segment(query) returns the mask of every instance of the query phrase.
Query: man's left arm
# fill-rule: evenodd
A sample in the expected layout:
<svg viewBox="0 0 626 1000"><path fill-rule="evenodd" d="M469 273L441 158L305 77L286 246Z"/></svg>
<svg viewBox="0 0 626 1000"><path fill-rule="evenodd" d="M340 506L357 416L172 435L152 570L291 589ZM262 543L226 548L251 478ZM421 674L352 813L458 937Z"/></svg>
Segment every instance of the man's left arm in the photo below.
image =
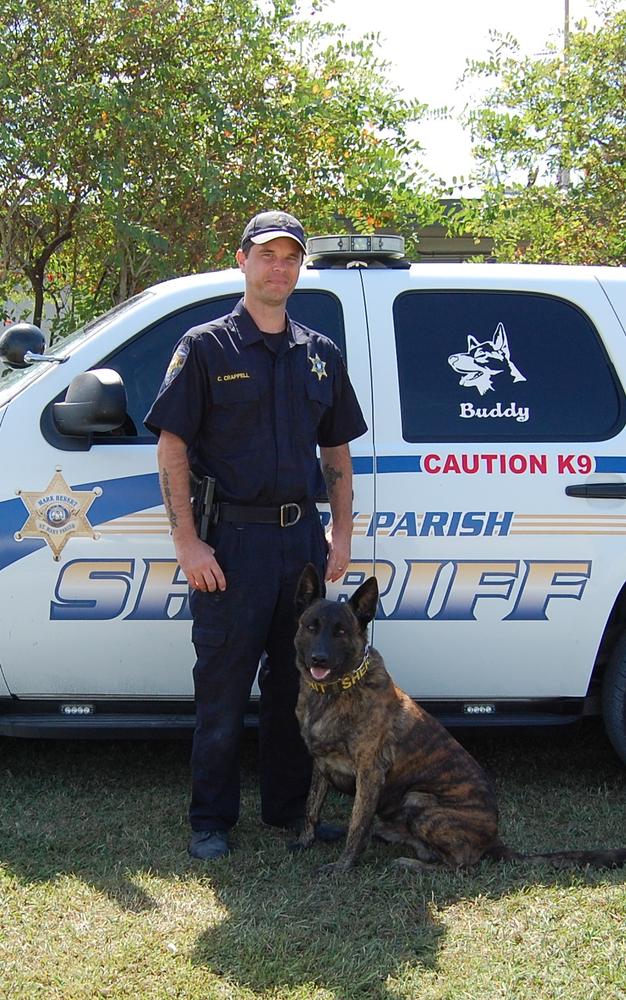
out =
<svg viewBox="0 0 626 1000"><path fill-rule="evenodd" d="M333 583L344 574L350 562L353 519L352 463L348 443L336 446L320 448L322 470L327 488L332 517L332 522L327 534L329 552L325 579Z"/></svg>

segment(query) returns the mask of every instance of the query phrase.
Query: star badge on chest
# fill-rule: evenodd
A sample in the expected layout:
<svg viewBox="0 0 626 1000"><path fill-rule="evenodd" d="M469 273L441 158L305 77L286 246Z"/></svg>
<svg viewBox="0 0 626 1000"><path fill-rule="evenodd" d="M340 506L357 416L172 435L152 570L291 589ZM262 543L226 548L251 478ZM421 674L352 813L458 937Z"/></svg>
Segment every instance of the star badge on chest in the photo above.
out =
<svg viewBox="0 0 626 1000"><path fill-rule="evenodd" d="M322 378L327 377L326 364L317 354L313 357L309 357L309 360L312 366L312 371L317 377L320 382Z"/></svg>

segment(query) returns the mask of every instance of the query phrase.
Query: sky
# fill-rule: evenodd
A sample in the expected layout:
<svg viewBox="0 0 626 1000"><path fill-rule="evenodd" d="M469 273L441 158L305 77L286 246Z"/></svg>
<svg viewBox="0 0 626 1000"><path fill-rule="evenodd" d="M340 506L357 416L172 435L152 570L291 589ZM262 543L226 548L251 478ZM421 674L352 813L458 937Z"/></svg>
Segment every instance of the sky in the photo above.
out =
<svg viewBox="0 0 626 1000"><path fill-rule="evenodd" d="M461 110L467 98L456 87L467 60L485 57L489 50L489 30L493 29L512 34L519 42L524 56L544 52L547 40L562 45L565 8L565 0L398 0L331 0L324 9L323 20L346 24L350 37L359 37L370 32L379 32L381 45L379 55L390 63L389 74L392 81L403 89L407 95L433 107L446 106ZM469 136L458 123L434 121L419 125L415 134L424 148L423 161L427 169L451 183L453 176L469 176L473 163ZM569 0L570 27L583 17L594 24L593 10L588 0Z"/></svg>

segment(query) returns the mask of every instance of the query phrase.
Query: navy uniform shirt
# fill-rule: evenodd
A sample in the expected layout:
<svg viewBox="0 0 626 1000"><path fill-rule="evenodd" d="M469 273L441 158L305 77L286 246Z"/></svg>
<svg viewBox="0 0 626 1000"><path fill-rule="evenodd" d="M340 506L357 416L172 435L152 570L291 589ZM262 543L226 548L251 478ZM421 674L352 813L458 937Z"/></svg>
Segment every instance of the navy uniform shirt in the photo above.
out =
<svg viewBox="0 0 626 1000"><path fill-rule="evenodd" d="M287 318L287 334L277 353L268 348L261 333L241 300L230 315L187 331L177 347L157 397L144 423L152 432L169 431L187 442L190 467L198 475L213 475L217 483L216 495L224 501L261 505L295 502L322 495L324 486L315 446L330 447L344 444L364 433L367 428L341 355L331 340Z"/></svg>

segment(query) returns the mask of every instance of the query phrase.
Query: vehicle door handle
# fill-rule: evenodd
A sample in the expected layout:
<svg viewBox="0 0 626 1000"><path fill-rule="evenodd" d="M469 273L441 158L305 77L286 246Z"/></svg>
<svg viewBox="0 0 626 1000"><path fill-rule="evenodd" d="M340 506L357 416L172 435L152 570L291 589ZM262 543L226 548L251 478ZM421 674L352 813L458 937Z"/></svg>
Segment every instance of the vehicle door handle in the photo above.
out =
<svg viewBox="0 0 626 1000"><path fill-rule="evenodd" d="M626 482L624 483L596 483L580 485L573 485L565 488L566 495L574 497L591 498L626 499Z"/></svg>

